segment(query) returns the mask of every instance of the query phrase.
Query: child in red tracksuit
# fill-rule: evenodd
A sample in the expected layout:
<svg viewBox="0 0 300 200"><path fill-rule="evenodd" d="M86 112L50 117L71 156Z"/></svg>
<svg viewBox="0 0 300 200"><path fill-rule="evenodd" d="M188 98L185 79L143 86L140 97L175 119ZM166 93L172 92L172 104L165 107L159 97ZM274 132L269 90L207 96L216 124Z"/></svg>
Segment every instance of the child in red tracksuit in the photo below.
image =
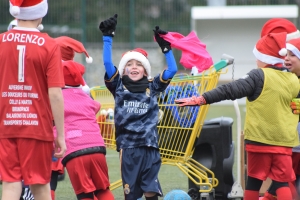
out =
<svg viewBox="0 0 300 200"><path fill-rule="evenodd" d="M64 173L63 167L61 163L61 159L60 158L58 159L54 157L53 156L51 166L52 170L50 184L51 192L51 196L52 200L55 200L55 191L57 187L57 184L58 176ZM33 195L30 190L28 185L24 185L22 181L22 191L21 195L20 200L29 200L34 199ZM17 23L17 19L15 19L11 21L7 29L8 31L12 29L18 25ZM41 23L37 28L38 30L42 30L43 29L43 25Z"/></svg>
<svg viewBox="0 0 300 200"><path fill-rule="evenodd" d="M30 187L35 199L47 200L51 200L49 183L51 176L51 159L54 150L53 143L55 139L55 149L54 156L58 157L62 157L66 149L64 135L63 99L61 89L64 85L61 63L61 56L58 46L53 39L46 34L39 32L38 27L41 23L43 17L47 14L48 4L46 0L38 0L34 1L24 0L22 1L10 1L10 12L18 21L18 25L11 30L0 34L0 55L1 59L0 88L1 94L13 94L11 97L4 95L1 96L1 106L0 113L2 122L0 125L0 143L1 149L0 154L0 169L3 182L2 187L2 199L19 200L22 189L21 184L22 180ZM56 138L53 137L53 118L57 127L58 133Z"/></svg>
<svg viewBox="0 0 300 200"><path fill-rule="evenodd" d="M254 69L248 73L242 78L227 84L219 86L213 90L203 93L202 96L183 99L179 99L174 101L182 106L211 104L217 102L228 99L232 100L244 97L247 97L246 106L247 110L245 122L244 134L248 161L247 164L248 173L246 188L244 196L244 200L259 200L259 191L263 181L268 177L272 178L273 187L278 200L292 200L292 195L288 183L295 180L295 175L292 168L292 147L299 145L299 140L297 131L297 127L299 116L292 114L290 107L290 102L299 94L299 81L296 75L283 66L284 58L287 52L285 48L286 40L286 33L271 33L261 38L257 43L253 51L257 61L258 69Z"/></svg>

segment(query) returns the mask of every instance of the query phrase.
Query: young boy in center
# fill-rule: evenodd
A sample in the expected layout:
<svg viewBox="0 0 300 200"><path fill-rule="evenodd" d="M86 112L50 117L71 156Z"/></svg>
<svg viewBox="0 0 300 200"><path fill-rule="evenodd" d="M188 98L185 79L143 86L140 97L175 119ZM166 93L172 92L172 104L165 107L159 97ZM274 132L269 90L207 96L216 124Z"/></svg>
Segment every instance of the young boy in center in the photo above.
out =
<svg viewBox="0 0 300 200"><path fill-rule="evenodd" d="M99 28L103 34L103 59L106 72L105 77L105 84L114 97L115 101L115 129L117 149L120 153L121 171L125 200L136 200L144 195L147 200L158 200L158 197L163 195L160 184L158 180L158 175L161 165L161 161L158 144L158 137L157 126L159 109L157 99L157 95L165 90L173 77L177 71L177 66L171 48L171 44L160 37L160 34L166 34L167 32L163 31L158 27L155 28L154 33L155 38L165 56L168 68L152 79L151 76L151 66L145 50L138 48L124 53L117 69L112 62L112 43L116 28L117 22L117 14L112 17L101 22Z"/></svg>
<svg viewBox="0 0 300 200"><path fill-rule="evenodd" d="M286 44L286 33L271 33L261 38L257 43L253 51L257 61L257 69L252 70L242 78L227 84L220 86L197 97L176 100L175 102L183 106L210 104L224 100L232 100L244 97L247 97L246 106L247 110L245 122L244 133L248 162L247 163L247 181L244 196L244 200L259 200L259 191L263 182L267 177L271 178L274 185L274 189L278 200L285 200L292 199L292 195L288 183L295 180L295 175L292 168L292 148L299 144L297 129L298 120L299 116L292 113L290 107L290 102L299 94L299 81L296 75L283 66L284 58L287 52L285 48Z"/></svg>

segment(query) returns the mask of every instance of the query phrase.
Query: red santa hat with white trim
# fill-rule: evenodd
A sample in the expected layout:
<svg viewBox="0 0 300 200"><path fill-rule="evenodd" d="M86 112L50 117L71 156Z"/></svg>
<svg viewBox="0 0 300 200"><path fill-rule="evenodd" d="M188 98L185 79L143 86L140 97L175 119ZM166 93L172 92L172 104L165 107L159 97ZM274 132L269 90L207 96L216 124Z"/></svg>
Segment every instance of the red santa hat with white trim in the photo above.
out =
<svg viewBox="0 0 300 200"><path fill-rule="evenodd" d="M91 63L93 62L93 58L89 56L89 55L82 43L72 38L66 36L63 36L55 38L55 40L58 44L60 47L61 52L62 56L62 59L65 61L69 60L73 60L75 55L75 52L80 53L84 53L86 56L86 61L87 63Z"/></svg>
<svg viewBox="0 0 300 200"><path fill-rule="evenodd" d="M37 20L35 19L43 18L47 13L48 9L48 5L47 0L10 0L10 14L14 17L21 20Z"/></svg>
<svg viewBox="0 0 300 200"><path fill-rule="evenodd" d="M296 26L290 21L286 19L282 18L273 18L269 20L263 25L261 32L261 37L262 37L270 33L275 33L286 32L287 34L286 42L287 41L288 41L295 38L299 38L300 37L300 33Z"/></svg>
<svg viewBox="0 0 300 200"><path fill-rule="evenodd" d="M120 76L122 76L124 72L125 67L128 61L132 60L133 59L138 61L141 62L147 73L147 78L150 79L151 79L151 66L149 61L147 57L148 55L148 54L144 49L140 48L137 48L126 52L123 54L118 67L119 72Z"/></svg>
<svg viewBox="0 0 300 200"><path fill-rule="evenodd" d="M300 58L300 38L296 38L298 39L293 39L288 41L286 45L287 50L289 50L293 52L293 54L297 56L299 60Z"/></svg>
<svg viewBox="0 0 300 200"><path fill-rule="evenodd" d="M253 50L253 52L256 58L257 59L265 63L272 65L282 63L284 62L284 57L285 57L287 53L286 44L286 32L281 32L283 33L271 33L259 39L255 46Z"/></svg>

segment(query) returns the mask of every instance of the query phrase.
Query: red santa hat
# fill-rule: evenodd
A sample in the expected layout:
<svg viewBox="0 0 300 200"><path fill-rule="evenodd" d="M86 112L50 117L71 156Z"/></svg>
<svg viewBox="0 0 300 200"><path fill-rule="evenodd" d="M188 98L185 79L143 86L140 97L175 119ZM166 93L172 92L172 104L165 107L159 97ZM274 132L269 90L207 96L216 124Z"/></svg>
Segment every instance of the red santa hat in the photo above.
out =
<svg viewBox="0 0 300 200"><path fill-rule="evenodd" d="M287 34L286 42L287 41L289 41L291 39L298 38L300 37L300 33L296 26L290 21L286 19L282 18L275 18L268 20L263 26L261 32L261 37L262 37L270 33L275 33L286 32Z"/></svg>
<svg viewBox="0 0 300 200"><path fill-rule="evenodd" d="M284 61L284 57L285 57L287 53L286 44L286 35L288 35L284 32L280 33L271 33L267 35L260 38L253 50L253 52L256 58L261 61L265 63L273 65L274 64L283 63Z"/></svg>
<svg viewBox="0 0 300 200"><path fill-rule="evenodd" d="M298 39L293 39L288 41L286 45L287 50L289 50L293 52L293 54L297 56L299 60L300 58L300 50L299 52L300 46L300 38L296 38Z"/></svg>
<svg viewBox="0 0 300 200"><path fill-rule="evenodd" d="M129 61L133 59L138 61L141 62L147 73L148 77L148 79L151 79L151 66L149 61L148 58L147 59L148 53L143 49L141 48L137 48L130 51L126 52L123 54L119 64L119 66L118 68L120 76L122 76L124 72L125 67L128 61Z"/></svg>
<svg viewBox="0 0 300 200"><path fill-rule="evenodd" d="M86 62L88 63L92 63L93 61L92 57L89 56L87 52L82 43L72 38L66 36L63 36L55 38L56 41L59 45L61 50L62 58L65 61L69 60L73 60L75 55L75 52L80 53L84 53L86 56Z"/></svg>
<svg viewBox="0 0 300 200"><path fill-rule="evenodd" d="M65 85L72 86L76 86L80 85L84 86L85 84L85 82L82 76L85 72L85 67L81 64L70 60L68 61L64 61L62 62L63 70Z"/></svg>
<svg viewBox="0 0 300 200"><path fill-rule="evenodd" d="M48 9L48 5L47 0L10 0L10 14L14 17L18 19L25 20L33 20L37 19L42 18L47 14Z"/></svg>

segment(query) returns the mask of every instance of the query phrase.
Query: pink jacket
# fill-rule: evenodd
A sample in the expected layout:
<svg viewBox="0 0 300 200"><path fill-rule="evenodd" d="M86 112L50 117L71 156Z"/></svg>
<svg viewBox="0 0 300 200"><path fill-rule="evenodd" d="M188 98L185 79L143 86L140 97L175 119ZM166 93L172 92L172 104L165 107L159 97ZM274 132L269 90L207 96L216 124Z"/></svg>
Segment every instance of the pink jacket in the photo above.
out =
<svg viewBox="0 0 300 200"><path fill-rule="evenodd" d="M168 32L168 34L164 35L159 35L163 38L171 43L171 47L182 51L182 55L180 61L180 62L184 67L188 69L192 69L193 65L197 67L199 73L209 68L213 65L213 61L212 58L206 49L206 45L200 41L195 32L193 31L186 36L183 36L182 34L175 32Z"/></svg>
<svg viewBox="0 0 300 200"><path fill-rule="evenodd" d="M100 108L100 103L99 103L86 94L84 92L81 88L69 88L67 89L63 89L64 104L65 134L65 138L67 149L65 156L69 155L70 153L90 147L94 147L105 146L103 138L102 138L99 126L96 120L96 114Z"/></svg>

